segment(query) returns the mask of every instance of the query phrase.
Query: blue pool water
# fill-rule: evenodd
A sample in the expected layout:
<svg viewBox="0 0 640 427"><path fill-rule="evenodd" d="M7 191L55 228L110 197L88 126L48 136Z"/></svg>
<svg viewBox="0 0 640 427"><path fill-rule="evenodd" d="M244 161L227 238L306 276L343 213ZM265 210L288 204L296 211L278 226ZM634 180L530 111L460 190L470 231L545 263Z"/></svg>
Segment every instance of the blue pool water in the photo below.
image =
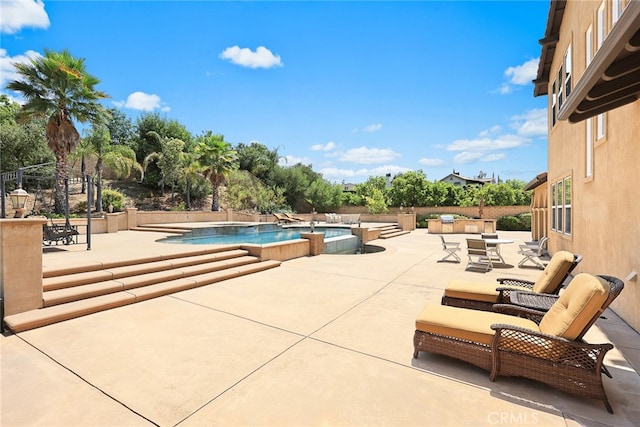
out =
<svg viewBox="0 0 640 427"><path fill-rule="evenodd" d="M276 224L258 224L254 225L230 225L220 226L198 229L194 229L190 232L180 236L172 236L161 240L170 243L195 244L240 244L244 243L253 244L263 244L279 242L290 240L301 239L301 233L310 232L309 228L300 227L284 228ZM348 228L326 227L315 227L315 232L323 232L325 240L334 237L351 235L351 230Z"/></svg>

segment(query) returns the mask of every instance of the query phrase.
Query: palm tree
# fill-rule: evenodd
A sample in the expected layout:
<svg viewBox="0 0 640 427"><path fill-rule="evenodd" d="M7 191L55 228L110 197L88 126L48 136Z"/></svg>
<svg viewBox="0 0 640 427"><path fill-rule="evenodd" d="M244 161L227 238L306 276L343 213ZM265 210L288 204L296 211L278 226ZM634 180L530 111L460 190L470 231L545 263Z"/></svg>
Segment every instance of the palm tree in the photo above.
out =
<svg viewBox="0 0 640 427"><path fill-rule="evenodd" d="M193 152L183 152L181 155L181 160L182 176L185 181L185 206L187 210L191 210L191 194L192 184L200 178L202 180L201 167L197 160L197 155Z"/></svg>
<svg viewBox="0 0 640 427"><path fill-rule="evenodd" d="M102 125L98 125L93 127L90 134L81 141L72 155L74 157L96 157L96 163L95 169L96 179L96 211L101 213L103 209L102 202L102 178L103 170L105 165L112 170L115 175L118 179L130 176L133 169L139 171L142 175L142 167L136 160L135 152L129 147L122 145L112 145L109 131L107 127Z"/></svg>
<svg viewBox="0 0 640 427"><path fill-rule="evenodd" d="M73 123L74 118L81 122L98 122L103 110L96 100L109 97L104 93L94 88L100 81L85 70L84 59L74 58L67 49L60 52L45 50L45 56L33 59L28 63L13 63L21 79L9 82L6 88L23 94L25 101L17 115L18 121L23 122L42 117L47 118L46 135L48 145L56 156L56 166L57 180L55 186L55 209L57 213L63 213L65 209L64 185L67 177L67 158L81 139Z"/></svg>
<svg viewBox="0 0 640 427"><path fill-rule="evenodd" d="M212 183L212 211L219 211L219 187L225 180L226 176L230 171L238 169L238 158L237 153L228 142L224 141L224 135L214 135L208 133L201 138L194 150L196 154L204 176Z"/></svg>

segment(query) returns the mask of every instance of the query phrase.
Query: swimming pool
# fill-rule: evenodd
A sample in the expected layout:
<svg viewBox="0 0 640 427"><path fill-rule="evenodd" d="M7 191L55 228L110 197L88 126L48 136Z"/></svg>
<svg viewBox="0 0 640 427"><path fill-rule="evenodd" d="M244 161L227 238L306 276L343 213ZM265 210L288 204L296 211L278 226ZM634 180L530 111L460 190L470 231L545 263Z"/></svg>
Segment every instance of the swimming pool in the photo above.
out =
<svg viewBox="0 0 640 427"><path fill-rule="evenodd" d="M307 233L311 231L309 227L296 227L284 228L277 224L258 224L213 226L204 228L197 228L180 236L172 236L159 240L168 243L195 244L265 244L297 239L301 239L301 233ZM324 240L336 237L343 236L350 236L351 232L350 228L338 227L315 227L313 231L325 233Z"/></svg>

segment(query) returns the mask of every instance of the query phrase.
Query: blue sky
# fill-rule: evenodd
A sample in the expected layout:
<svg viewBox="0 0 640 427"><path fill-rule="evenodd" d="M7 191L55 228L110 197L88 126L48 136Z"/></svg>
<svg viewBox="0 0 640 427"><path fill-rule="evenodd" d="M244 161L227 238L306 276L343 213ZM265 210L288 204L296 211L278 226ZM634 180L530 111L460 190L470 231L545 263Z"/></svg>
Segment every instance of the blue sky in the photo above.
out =
<svg viewBox="0 0 640 427"><path fill-rule="evenodd" d="M547 168L547 128L546 97L534 98L531 80L535 78L549 6L549 1L469 1L353 2L173 1L72 1L0 0L0 91L19 101L16 95L3 89L8 81L17 77L11 64L48 50L69 49L73 56L85 58L87 70L102 81L97 87L111 96L104 105L119 108L134 120L145 112L157 112L182 123L195 135L208 130L223 134L231 144L258 142L272 149L277 148L284 164L306 163L331 182L361 183L369 177L422 169L430 180L439 180L453 171L472 178L482 171L490 176L528 181Z"/></svg>

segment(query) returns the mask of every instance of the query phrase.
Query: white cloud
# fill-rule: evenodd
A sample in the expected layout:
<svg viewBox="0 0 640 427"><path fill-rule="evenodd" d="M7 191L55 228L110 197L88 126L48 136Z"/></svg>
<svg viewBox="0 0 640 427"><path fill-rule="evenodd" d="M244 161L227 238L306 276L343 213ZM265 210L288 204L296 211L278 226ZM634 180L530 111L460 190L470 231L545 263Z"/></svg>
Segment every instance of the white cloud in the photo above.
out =
<svg viewBox="0 0 640 427"><path fill-rule="evenodd" d="M434 167L440 166L445 163L442 159L434 158L421 158L419 161L420 164L427 166Z"/></svg>
<svg viewBox="0 0 640 427"><path fill-rule="evenodd" d="M370 164L387 162L402 156L390 149L367 148L363 146L358 148L347 150L346 152L340 153L339 160L347 162L351 162L359 164Z"/></svg>
<svg viewBox="0 0 640 427"><path fill-rule="evenodd" d="M33 59L41 57L40 53L30 50L21 55L17 55L13 57L7 56L7 51L4 49L0 49L0 87L4 87L10 81L19 79L19 75L15 68L14 63L28 63Z"/></svg>
<svg viewBox="0 0 640 427"><path fill-rule="evenodd" d="M546 137L548 134L548 115L546 109L533 109L521 115L518 115L511 117L512 122L511 127L517 130L518 135L526 137Z"/></svg>
<svg viewBox="0 0 640 427"><path fill-rule="evenodd" d="M258 47L255 52L250 50L249 48L240 48L238 45L226 48L219 56L222 59L228 60L237 65L250 68L270 68L283 66L280 55L274 55L270 50L263 46Z"/></svg>
<svg viewBox="0 0 640 427"><path fill-rule="evenodd" d="M309 158L305 157L298 157L290 155L280 157L278 163L281 166L292 166L299 163L304 164L306 165L311 164L311 160Z"/></svg>
<svg viewBox="0 0 640 427"><path fill-rule="evenodd" d="M497 125L496 125L488 129L484 130L479 133L479 136L482 137L487 137L492 134L495 134L501 132L502 128L501 126Z"/></svg>
<svg viewBox="0 0 640 427"><path fill-rule="evenodd" d="M356 171L349 169L341 169L333 167L328 167L324 168L321 168L319 172L323 175L324 178L330 181L338 179L340 180L351 177L356 176Z"/></svg>
<svg viewBox="0 0 640 427"><path fill-rule="evenodd" d="M530 84L535 77L536 79L539 60L537 57L526 62L521 65L516 66L507 68L505 72L505 76L509 79L509 83L516 85L525 85Z"/></svg>
<svg viewBox="0 0 640 427"><path fill-rule="evenodd" d="M504 153L493 153L495 154L491 154L481 157L480 160L484 162L491 162L501 160L507 157Z"/></svg>
<svg viewBox="0 0 640 427"><path fill-rule="evenodd" d="M478 152L472 152L464 151L454 156L453 161L455 163L470 163L475 161L482 157L482 153Z"/></svg>
<svg viewBox="0 0 640 427"><path fill-rule="evenodd" d="M313 151L329 151L333 150L336 146L335 142L329 141L328 143L323 145L321 144L317 144L312 146L311 149Z"/></svg>
<svg viewBox="0 0 640 427"><path fill-rule="evenodd" d="M170 111L170 108L163 103L158 95L154 94L149 94L138 91L129 95L126 101L114 101L113 104L121 108L123 107L136 110L147 111L153 111L157 109L164 112Z"/></svg>
<svg viewBox="0 0 640 427"><path fill-rule="evenodd" d="M446 147L448 151L472 151L476 152L497 150L515 148L520 146L527 142L525 138L515 135L508 134L506 135L502 135L495 138L491 138L463 139L454 141Z"/></svg>
<svg viewBox="0 0 640 427"><path fill-rule="evenodd" d="M368 132L370 133L378 131L381 129L382 129L382 124L378 124L372 124L365 127L363 129L364 132Z"/></svg>
<svg viewBox="0 0 640 427"><path fill-rule="evenodd" d="M502 84L496 91L500 94L509 94L513 92L513 86L522 86L530 84L536 78L539 59L535 58L528 61L520 65L509 67L505 70L504 75L508 80L508 82Z"/></svg>
<svg viewBox="0 0 640 427"><path fill-rule="evenodd" d="M2 18L0 21L0 33L13 34L19 32L22 28L27 27L41 28L45 29L50 26L49 18L44 8L44 3L40 0L2 0Z"/></svg>
<svg viewBox="0 0 640 427"><path fill-rule="evenodd" d="M339 181L346 181L352 178L361 177L366 179L372 176L384 176L388 173L394 175L410 171L411 169L395 165L386 165L373 168L362 168L357 170L349 169L342 169L331 167L324 168L319 171L325 179L336 182Z"/></svg>

